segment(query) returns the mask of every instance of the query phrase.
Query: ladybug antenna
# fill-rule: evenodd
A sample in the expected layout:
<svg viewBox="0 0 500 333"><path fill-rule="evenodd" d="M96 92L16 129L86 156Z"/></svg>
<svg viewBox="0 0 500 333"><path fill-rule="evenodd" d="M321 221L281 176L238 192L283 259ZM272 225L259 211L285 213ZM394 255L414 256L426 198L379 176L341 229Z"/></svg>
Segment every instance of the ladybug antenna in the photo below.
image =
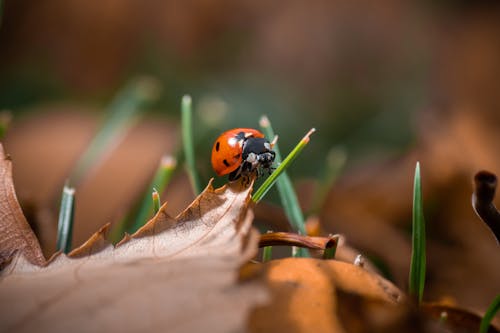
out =
<svg viewBox="0 0 500 333"><path fill-rule="evenodd" d="M278 135L275 135L272 141L270 143L272 149L277 142L278 140Z"/></svg>

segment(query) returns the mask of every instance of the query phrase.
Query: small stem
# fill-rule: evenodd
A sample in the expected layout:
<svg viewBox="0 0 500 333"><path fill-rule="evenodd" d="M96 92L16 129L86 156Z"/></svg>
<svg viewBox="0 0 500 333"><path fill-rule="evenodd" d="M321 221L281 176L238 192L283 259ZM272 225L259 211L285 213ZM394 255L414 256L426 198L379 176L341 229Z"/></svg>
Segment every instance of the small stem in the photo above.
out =
<svg viewBox="0 0 500 333"><path fill-rule="evenodd" d="M198 195L201 191L200 183L198 175L195 164L195 157L193 139L192 110L192 98L188 95L184 95L182 99L181 108L182 135L183 145L187 170L192 187L195 195Z"/></svg>
<svg viewBox="0 0 500 333"><path fill-rule="evenodd" d="M158 192L154 187L151 195L152 197L154 215L156 215L158 212L160 208L160 197Z"/></svg>
<svg viewBox="0 0 500 333"><path fill-rule="evenodd" d="M328 243L325 245L325 249L323 255L323 259L333 259L335 258L339 237L338 235L331 235L330 234Z"/></svg>
<svg viewBox="0 0 500 333"><path fill-rule="evenodd" d="M57 248L58 251L62 251L67 254L71 249L74 211L74 201L75 189L70 187L66 184L63 189L62 197L61 201L59 217L58 225Z"/></svg>
<svg viewBox="0 0 500 333"><path fill-rule="evenodd" d="M495 298L490 305L487 310L481 321L479 333L484 333L488 332L488 329L492 320L500 309L500 294L495 297Z"/></svg>
<svg viewBox="0 0 500 333"><path fill-rule="evenodd" d="M286 232L270 232L272 233L267 233L260 236L259 245L260 248L268 246L293 246L303 248L320 250L324 250L332 247L336 247L339 237L338 235L335 235L327 237L316 237L301 235L296 233Z"/></svg>
<svg viewBox="0 0 500 333"><path fill-rule="evenodd" d="M419 305L422 301L425 281L426 261L425 236L425 224L423 208L422 193L420 171L420 166L418 161L416 164L414 181L413 202L412 240L412 252L410 268L409 287L409 294L415 298Z"/></svg>
<svg viewBox="0 0 500 333"><path fill-rule="evenodd" d="M266 262L271 260L272 258L272 246L267 246L263 248L262 261L262 262Z"/></svg>
<svg viewBox="0 0 500 333"><path fill-rule="evenodd" d="M255 193L252 197L252 199L256 204L260 201L274 184L278 178L295 159L308 143L310 139L310 135L316 131L313 127L301 140L296 146L278 167L264 182ZM295 227L303 229L301 230L299 229L300 232L304 234L305 233L305 229L303 225L301 226L298 225Z"/></svg>
<svg viewBox="0 0 500 333"><path fill-rule="evenodd" d="M0 110L0 139L3 139L7 131L12 119L12 114L11 112L6 110L2 110L1 112ZM1 2L0 5L1 7Z"/></svg>
<svg viewBox="0 0 500 333"><path fill-rule="evenodd" d="M481 171L476 174L474 178L475 189L472 198L472 204L476 213L481 219L490 229L497 240L497 244L500 243L500 213L493 203L497 184L497 180L496 175L487 171Z"/></svg>
<svg viewBox="0 0 500 333"><path fill-rule="evenodd" d="M172 177L177 165L177 161L172 155L164 155L162 158L155 174L143 197L139 210L135 218L132 222L132 225L127 228L129 233L133 233L143 226L151 216L154 211L150 189L152 188L157 189L159 194L164 192ZM125 226L119 231L113 232L113 240L117 240L122 237Z"/></svg>
<svg viewBox="0 0 500 333"><path fill-rule="evenodd" d="M129 83L114 99L109 107L104 120L99 130L85 151L80 158L71 174L70 178L74 184L78 184L92 168L95 168L98 162L102 160L104 155L111 150L124 135L141 109L148 103L156 99L159 94L159 86L156 80L149 78L140 78Z"/></svg>
<svg viewBox="0 0 500 333"><path fill-rule="evenodd" d="M325 202L327 194L333 186L336 181L341 173L346 163L347 155L344 149L337 147L333 147L328 153L326 159L325 170L322 178L318 181L318 185L313 197L311 208L309 212L313 214L318 214L321 210L322 206Z"/></svg>

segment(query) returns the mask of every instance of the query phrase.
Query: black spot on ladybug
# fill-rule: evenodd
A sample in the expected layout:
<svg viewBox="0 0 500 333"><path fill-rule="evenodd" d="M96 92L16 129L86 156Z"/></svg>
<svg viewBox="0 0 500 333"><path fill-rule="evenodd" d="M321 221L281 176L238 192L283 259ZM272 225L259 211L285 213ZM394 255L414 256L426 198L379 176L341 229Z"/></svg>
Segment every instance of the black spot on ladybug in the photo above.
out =
<svg viewBox="0 0 500 333"><path fill-rule="evenodd" d="M229 167L230 165L226 159L224 159L223 162L226 167Z"/></svg>
<svg viewBox="0 0 500 333"><path fill-rule="evenodd" d="M219 140L216 144L216 147L215 148L217 152L218 152L220 148L220 144Z"/></svg>
<svg viewBox="0 0 500 333"><path fill-rule="evenodd" d="M234 156L234 158L239 159L241 155L242 154L238 154Z"/></svg>

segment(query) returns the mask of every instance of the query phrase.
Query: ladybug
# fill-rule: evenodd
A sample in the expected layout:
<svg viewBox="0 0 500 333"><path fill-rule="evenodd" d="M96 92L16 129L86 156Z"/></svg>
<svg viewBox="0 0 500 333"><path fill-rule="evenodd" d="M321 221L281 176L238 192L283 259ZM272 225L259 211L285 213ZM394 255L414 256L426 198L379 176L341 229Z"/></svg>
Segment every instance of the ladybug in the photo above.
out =
<svg viewBox="0 0 500 333"><path fill-rule="evenodd" d="M275 158L275 153L272 149L273 144L264 138L264 134L255 129L247 128L235 128L227 131L221 134L215 142L212 151L211 160L213 168L219 176L229 174L229 180L232 181L236 180L242 176L247 177L254 172L259 175L261 170L266 170L270 171Z"/></svg>

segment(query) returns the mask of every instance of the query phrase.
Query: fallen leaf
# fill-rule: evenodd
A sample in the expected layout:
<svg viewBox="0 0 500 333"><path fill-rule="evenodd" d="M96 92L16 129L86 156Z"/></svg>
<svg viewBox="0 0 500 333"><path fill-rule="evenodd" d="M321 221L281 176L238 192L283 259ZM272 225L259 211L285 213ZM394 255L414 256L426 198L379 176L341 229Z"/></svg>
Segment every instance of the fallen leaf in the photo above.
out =
<svg viewBox="0 0 500 333"><path fill-rule="evenodd" d="M68 256L61 254L52 259L48 266L42 268L34 266L26 261L23 255L16 256L0 274L0 331L23 332L108 331L129 332L148 331L193 332L207 330L219 332L243 331L250 308L267 300L264 288L251 280L237 285L239 267L257 253L258 234L251 226L253 214L249 208L250 190L233 185L214 190L210 183L203 193L183 212L174 219L165 213L166 204L162 206L157 215L134 234L127 237L115 248L104 241L105 226L81 247L72 251Z"/></svg>
<svg viewBox="0 0 500 333"><path fill-rule="evenodd" d="M445 304L435 303L423 303L420 308L422 313L435 320L440 322L442 326L447 328L450 332L467 332L474 333L479 332L482 317L477 314L470 311ZM499 329L492 324L491 324L487 332L490 333L498 333Z"/></svg>
<svg viewBox="0 0 500 333"><path fill-rule="evenodd" d="M5 138L5 148L13 157L17 195L26 216L33 227L46 257L50 257L55 251L57 228L57 220L62 188L66 179L94 135L98 125L97 110L77 106L73 104L52 104L30 109L27 115L13 123ZM149 184L163 154L172 152L176 144L176 127L170 122L146 117L130 128L116 144L86 176L76 188L76 199L73 235L73 245L81 244L105 223L120 221L129 210L142 196ZM177 215L195 198L186 182L180 182L175 178L166 194L161 196L169 199L168 211ZM147 149L143 149L151 142L158 142Z"/></svg>
<svg viewBox="0 0 500 333"><path fill-rule="evenodd" d="M266 269L265 278L272 295L272 302L253 311L249 323L251 331L256 332L344 332L345 328L338 314L343 304L338 298L339 292L359 295L368 300L379 302L397 312L400 304L405 300L401 291L391 283L378 275L354 265L334 260L324 260L305 258L287 258L289 259L274 260L264 264Z"/></svg>
<svg viewBox="0 0 500 333"><path fill-rule="evenodd" d="M45 262L39 243L24 216L17 200L12 179L12 164L9 157L5 155L2 144L0 144L0 218L0 269L11 260L16 253L21 253L31 263L37 265L43 265Z"/></svg>

